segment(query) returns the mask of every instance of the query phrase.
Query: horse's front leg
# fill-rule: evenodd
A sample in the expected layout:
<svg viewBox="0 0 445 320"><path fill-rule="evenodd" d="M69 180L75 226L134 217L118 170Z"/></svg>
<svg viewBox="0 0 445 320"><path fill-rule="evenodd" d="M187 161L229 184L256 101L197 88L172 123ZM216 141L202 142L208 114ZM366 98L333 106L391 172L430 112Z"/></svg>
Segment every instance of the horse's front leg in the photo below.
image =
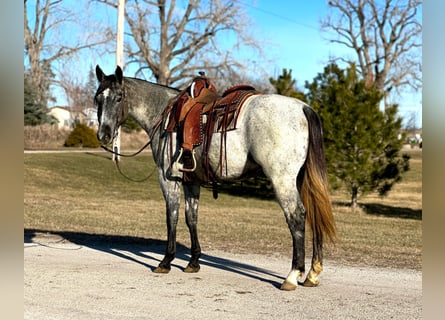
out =
<svg viewBox="0 0 445 320"><path fill-rule="evenodd" d="M191 242L191 258L188 265L185 269L184 272L192 273L200 271L199 259L201 255L201 249L198 238L197 226L198 214L199 199L200 193L200 186L196 184L184 184L185 208L186 222L189 229Z"/></svg>
<svg viewBox="0 0 445 320"><path fill-rule="evenodd" d="M171 268L171 263L175 257L176 253L176 232L178 220L178 216L180 204L180 188L177 182L168 181L159 179L161 180L161 187L166 203L166 211L167 233L167 246L165 255L163 259L160 263L158 267L153 271L156 273L168 273Z"/></svg>

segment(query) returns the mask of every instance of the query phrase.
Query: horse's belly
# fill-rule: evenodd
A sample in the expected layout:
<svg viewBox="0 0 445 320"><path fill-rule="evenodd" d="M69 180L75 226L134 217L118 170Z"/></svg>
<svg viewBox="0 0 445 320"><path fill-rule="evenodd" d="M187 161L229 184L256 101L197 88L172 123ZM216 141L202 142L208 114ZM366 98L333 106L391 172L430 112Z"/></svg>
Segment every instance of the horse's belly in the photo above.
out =
<svg viewBox="0 0 445 320"><path fill-rule="evenodd" d="M242 128L235 129L226 133L225 140L221 141L221 133L215 133L212 138L212 142L209 151L209 164L215 174L222 180L235 180L258 168L258 165L249 157L248 148L244 140L244 131Z"/></svg>

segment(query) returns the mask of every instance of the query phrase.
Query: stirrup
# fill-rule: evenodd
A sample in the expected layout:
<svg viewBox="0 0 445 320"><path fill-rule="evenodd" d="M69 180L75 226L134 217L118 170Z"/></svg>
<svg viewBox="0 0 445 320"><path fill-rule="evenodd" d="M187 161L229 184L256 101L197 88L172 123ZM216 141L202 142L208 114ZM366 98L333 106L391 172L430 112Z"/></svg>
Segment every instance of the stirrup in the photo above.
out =
<svg viewBox="0 0 445 320"><path fill-rule="evenodd" d="M183 157L184 155L184 150L182 147L176 161L173 163L173 167L178 170L182 172L192 172L196 170L197 165L195 157L195 151L193 150L191 150L191 155L190 153L192 164L192 166L190 167L184 167Z"/></svg>

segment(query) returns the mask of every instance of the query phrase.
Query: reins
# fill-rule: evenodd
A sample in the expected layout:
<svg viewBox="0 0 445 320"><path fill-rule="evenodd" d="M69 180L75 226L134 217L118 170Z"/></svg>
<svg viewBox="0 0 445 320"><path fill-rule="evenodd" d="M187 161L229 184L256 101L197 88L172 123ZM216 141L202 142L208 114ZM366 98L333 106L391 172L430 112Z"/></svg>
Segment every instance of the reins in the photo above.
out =
<svg viewBox="0 0 445 320"><path fill-rule="evenodd" d="M115 161L116 167L117 169L120 174L127 179L133 182L144 182L148 180L153 174L156 168L156 165L153 169L147 176L141 179L135 179L130 177L123 172L119 164L120 160L116 157L114 163ZM136 152L132 154L122 154L119 152L112 150L109 148L105 146L101 145L101 148L117 156L128 157L133 157L139 154L151 144L151 138L141 149Z"/></svg>
<svg viewBox="0 0 445 320"><path fill-rule="evenodd" d="M151 129L149 134L149 141L142 147L136 152L131 154L122 154L103 145L101 145L101 148L108 152L109 152L117 156L128 157L134 157L139 154L150 145L152 141L152 137L154 133L159 127L163 120L164 116L164 115L168 113L166 109L164 111L155 123ZM119 159L116 157L115 161L116 167L120 174L126 178L127 179L133 182L143 182L149 179L154 173L156 169L156 165L153 169L149 174L149 175L141 179L134 179L126 175L121 169L119 165Z"/></svg>
<svg viewBox="0 0 445 320"><path fill-rule="evenodd" d="M133 157L137 155L143 151L145 149L151 144L151 138L141 149L136 152L132 154L122 154L107 147L108 146L101 145L101 148L108 152L109 152L117 156L126 157Z"/></svg>

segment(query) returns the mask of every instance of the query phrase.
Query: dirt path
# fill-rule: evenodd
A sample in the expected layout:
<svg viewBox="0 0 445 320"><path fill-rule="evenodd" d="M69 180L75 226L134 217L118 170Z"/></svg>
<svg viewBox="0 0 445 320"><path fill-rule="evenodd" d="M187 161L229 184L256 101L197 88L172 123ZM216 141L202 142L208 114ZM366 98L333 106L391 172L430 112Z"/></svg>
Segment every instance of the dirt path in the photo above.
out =
<svg viewBox="0 0 445 320"><path fill-rule="evenodd" d="M149 240L134 243L110 243L109 239L87 238L71 238L64 235L25 234L24 253L24 319L104 319L109 320L120 319L210 319L215 320L256 319L422 319L422 274L418 271L368 268L357 268L341 266L326 261L320 286L316 288L299 287L293 292L284 292L278 289L288 272L290 265L289 258L252 255L235 255L222 252L207 252L203 255L201 270L198 274L186 274L182 272L188 258L185 250L181 247L170 274L161 275L150 272L163 256L164 244L159 241Z"/></svg>

